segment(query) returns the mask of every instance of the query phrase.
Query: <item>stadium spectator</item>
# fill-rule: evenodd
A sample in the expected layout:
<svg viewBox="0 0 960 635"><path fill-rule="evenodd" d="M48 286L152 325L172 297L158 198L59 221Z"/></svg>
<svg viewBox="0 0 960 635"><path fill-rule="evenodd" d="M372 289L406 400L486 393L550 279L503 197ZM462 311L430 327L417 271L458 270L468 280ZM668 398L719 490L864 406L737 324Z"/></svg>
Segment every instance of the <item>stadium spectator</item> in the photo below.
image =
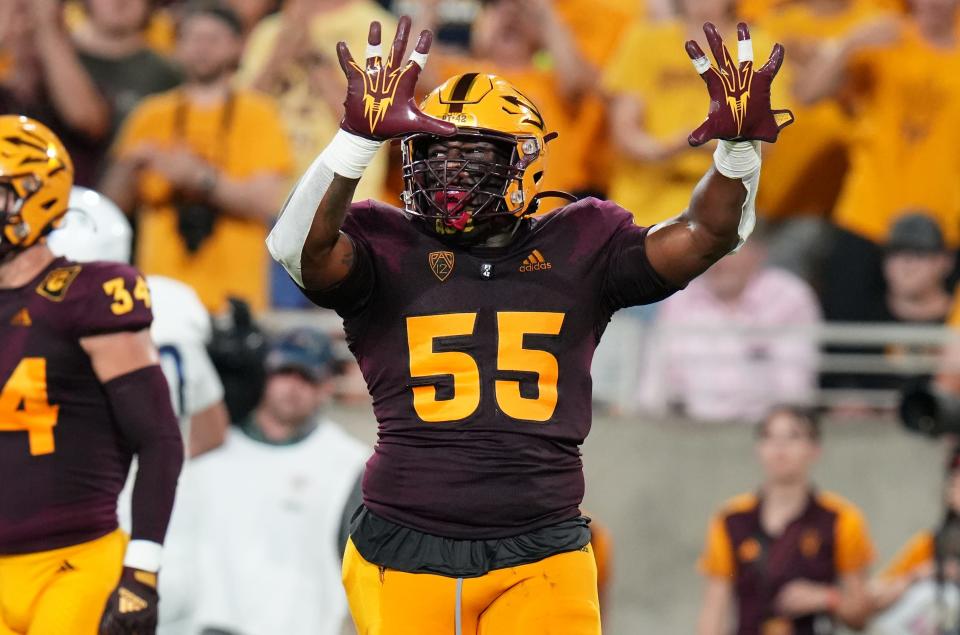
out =
<svg viewBox="0 0 960 635"><path fill-rule="evenodd" d="M943 235L937 224L929 215L922 213L911 213L899 217L894 224L886 243L883 267L886 289L884 312L877 316L877 321L894 321L908 323L944 323L951 308L952 299L947 290L947 281L954 266L955 256L946 246Z"/></svg>
<svg viewBox="0 0 960 635"><path fill-rule="evenodd" d="M264 18L249 36L238 77L242 84L275 96L280 109L282 122L293 152L294 166L291 177L303 174L338 128L342 115L345 81L334 52L336 41L345 40L353 50L365 50L367 26L373 20L381 21L384 34L395 28L396 18L371 0L285 0L279 13ZM285 308L303 308L310 305L282 269L271 262L272 304ZM384 148L369 166L356 190L355 199L380 198L385 185L388 168L388 149Z"/></svg>
<svg viewBox="0 0 960 635"><path fill-rule="evenodd" d="M94 168L99 171L108 151L110 141L124 119L146 95L171 90L180 83L180 75L173 63L149 48L144 37L144 26L150 18L152 0L86 0L85 5L89 18L80 24L72 35L78 52L80 61L109 105L112 115L110 134L92 149L90 159L95 162Z"/></svg>
<svg viewBox="0 0 960 635"><path fill-rule="evenodd" d="M883 279L886 290L882 297L872 299L872 307L862 307L864 322L935 325L944 324L948 318L954 301L947 289L947 281L954 266L955 256L946 247L942 232L931 217L922 213L911 213L899 217L894 224L885 245L882 263ZM886 390L901 389L913 375L893 373L828 373L823 375L822 383L827 388ZM884 346L832 346L827 349L830 353L873 355L895 366L911 356L922 354L939 354L939 349L926 346L892 344ZM851 394L838 403L834 414L848 416L861 416L869 406L859 395Z"/></svg>
<svg viewBox="0 0 960 635"><path fill-rule="evenodd" d="M687 140L688 133L703 120L699 99L703 89L703 80L690 69L689 59L679 53L685 40L697 37L705 21L712 21L724 35L735 31L733 0L682 0L679 4L680 15L676 18L652 23L641 18L625 36L604 73L602 87L610 97L609 118L614 149L618 154L612 165L609 198L632 212L640 225L651 225L674 216L687 207L690 192L711 164L710 148L691 148ZM761 29L751 28L751 34L758 57L765 57L773 44L764 35ZM786 85L781 78L775 85Z"/></svg>
<svg viewBox="0 0 960 635"><path fill-rule="evenodd" d="M778 224L771 240L771 256L776 264L794 272L818 286L824 274L821 267L828 252L826 243L830 233L829 222L848 167L848 144L852 143L849 101L852 87L845 87L832 99L806 106L790 91L789 104L797 121L776 145L765 148L763 184L758 193L757 208L764 217ZM786 72L792 79L803 73L823 41L839 39L882 14L882 0L813 0L809 2L786 2L761 22L772 39L783 43L789 53L785 59Z"/></svg>
<svg viewBox="0 0 960 635"><path fill-rule="evenodd" d="M340 581L340 560L347 538L349 518L360 502L359 477L370 450L323 416L332 389L331 374L333 359L329 339L317 331L302 329L287 333L275 342L267 359L268 380L263 398L249 418L231 431L224 446L193 461L183 476L168 543L170 559L165 561L162 582L166 607L162 609L163 633L199 633L211 628L246 635L339 635L347 614L346 598Z"/></svg>
<svg viewBox="0 0 960 635"><path fill-rule="evenodd" d="M228 295L244 299L257 311L266 307L268 271L264 241L267 229L280 205L291 166L289 146L273 99L250 90L235 88L232 81L242 44L242 24L233 12L217 5L198 4L189 9L182 23L177 47L187 81L181 88L147 98L130 114L115 143L114 160L104 178L102 191L128 213L135 213L138 219L136 262L146 273L170 276L192 286L208 309L215 312L223 308Z"/></svg>
<svg viewBox="0 0 960 635"><path fill-rule="evenodd" d="M921 530L912 537L879 576L871 582L871 588L876 610L883 611L874 622L880 633L950 633L960 621L955 597L944 605L943 584L960 584L960 458L960 451L955 449L948 462L943 492L944 513L939 523L934 529Z"/></svg>
<svg viewBox="0 0 960 635"><path fill-rule="evenodd" d="M687 288L661 304L640 384L640 405L647 412L662 414L672 407L694 418L709 421L756 420L774 404L783 402L808 403L815 399L817 352L812 333L803 331L820 324L820 310L814 293L804 281L791 273L764 265L767 252L762 232L755 232L739 253L725 257Z"/></svg>
<svg viewBox="0 0 960 635"><path fill-rule="evenodd" d="M144 40L148 47L160 55L166 57L170 57L175 53L176 41L176 23L174 14L172 10L183 4L178 0L171 2L163 0L148 0L151 7L149 14L141 25L141 29ZM82 28L89 19L87 4L88 0L63 0L65 22L69 30L73 33Z"/></svg>
<svg viewBox="0 0 960 635"><path fill-rule="evenodd" d="M497 75L518 86L540 110L549 130L559 131L560 135L549 143L550 168L540 189L581 193L591 189L591 179L589 145L593 140L590 126L580 127L579 115L584 101L596 83L596 72L593 66L581 53L573 35L550 0L492 0L484 5L474 21L469 55L437 50L418 84L429 91L450 77L468 72L481 72ZM434 28L434 19L426 11L422 16L423 28ZM557 206L558 199L547 199L540 209L546 211Z"/></svg>
<svg viewBox="0 0 960 635"><path fill-rule="evenodd" d="M419 26L418 22L424 10L436 11L435 45L452 46L465 50L469 48L471 27L480 10L484 0L377 0L381 5L393 11L394 15L409 15L413 17L415 31Z"/></svg>
<svg viewBox="0 0 960 635"><path fill-rule="evenodd" d="M0 76L0 112L27 115L48 125L63 141L73 159L75 167L75 184L93 186L96 178L95 149L108 133L110 125L110 113L108 105L83 67L63 22L60 3L56 0L6 0L0 3L0 50L6 58Z"/></svg>
<svg viewBox="0 0 960 635"><path fill-rule="evenodd" d="M835 621L856 629L862 629L872 610L867 590L867 569L873 559L873 548L863 516L855 506L836 495L816 489L810 479L810 470L821 454L820 426L815 414L804 409L782 406L773 408L757 428L757 454L765 478L757 493L744 494L728 501L711 521L700 568L708 580L698 627L698 635L777 633L804 635L835 633ZM728 627L732 616L735 626L733 630Z"/></svg>
<svg viewBox="0 0 960 635"><path fill-rule="evenodd" d="M624 2L620 0L554 0L554 7L560 18L570 30L571 35L583 57L596 69L603 69L609 64L623 37L637 20L650 19L662 8L656 5L668 5L673 0L649 0L645 2ZM613 149L605 95L600 90L591 90L584 95L576 116L576 128L565 133L574 132L589 143L588 155L584 161L586 171L585 192L605 197L609 187L613 162L617 159Z"/></svg>
<svg viewBox="0 0 960 635"><path fill-rule="evenodd" d="M850 119L845 107L851 86L841 87L836 99L823 100L811 105L803 105L791 91L790 106L796 116L791 132L765 153L763 186L758 193L758 206L768 218L785 218L805 215L809 216L828 217L834 206L847 166L846 147L850 140ZM814 0L810 2L788 4L768 17L763 23L770 36L783 43L789 53L784 60L792 78L796 78L811 62L823 41L840 39L859 27L875 19L880 13L877 0Z"/></svg>
<svg viewBox="0 0 960 635"><path fill-rule="evenodd" d="M241 20L245 36L248 36L253 30L265 17L278 10L283 0L226 0L226 5L230 7L238 16Z"/></svg>
<svg viewBox="0 0 960 635"><path fill-rule="evenodd" d="M341 117L345 81L334 52L336 41L346 41L352 50L362 51L365 47L369 22L376 20L381 21L384 34L395 29L396 19L371 0L285 0L281 11L262 20L249 36L238 77L242 84L273 95L280 107L281 117L294 154L294 168L291 175L300 175L305 171L338 128ZM357 189L357 200L378 197L383 187L386 171L386 156L384 152L369 168Z"/></svg>
<svg viewBox="0 0 960 635"><path fill-rule="evenodd" d="M955 144L960 135L960 120L954 115L960 107L960 46L957 40L957 0L912 0L909 18L902 21L884 18L859 27L840 40L826 43L797 80L796 96L808 102L838 95L847 85L855 88L852 98L853 122L850 167L833 216L837 225L824 288L825 313L829 320L863 320L873 300L882 293L882 244L896 218L908 210L923 209L937 221L951 250L960 244L960 157Z"/></svg>

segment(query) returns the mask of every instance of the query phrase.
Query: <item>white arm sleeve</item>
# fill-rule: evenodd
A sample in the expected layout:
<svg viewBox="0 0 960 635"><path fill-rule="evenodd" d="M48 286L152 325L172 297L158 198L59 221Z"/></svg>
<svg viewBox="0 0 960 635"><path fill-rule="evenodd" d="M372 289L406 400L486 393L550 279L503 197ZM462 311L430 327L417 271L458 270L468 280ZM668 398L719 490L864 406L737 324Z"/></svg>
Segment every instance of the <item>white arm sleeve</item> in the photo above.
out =
<svg viewBox="0 0 960 635"><path fill-rule="evenodd" d="M269 251L274 259L280 263L298 285L303 286L301 258L304 245L319 204L333 180L335 173L350 178L360 178L365 168L372 161L383 142L366 139L340 129L325 150L319 155L295 185L282 209L279 217L266 242Z"/></svg>
<svg viewBox="0 0 960 635"><path fill-rule="evenodd" d="M754 229L756 222L755 204L759 181L761 165L761 158L760 141L751 141L733 142L720 140L714 154L714 162L718 171L728 178L741 179L747 192L746 198L743 205L738 231L740 239L738 244L734 251L738 250L745 242Z"/></svg>

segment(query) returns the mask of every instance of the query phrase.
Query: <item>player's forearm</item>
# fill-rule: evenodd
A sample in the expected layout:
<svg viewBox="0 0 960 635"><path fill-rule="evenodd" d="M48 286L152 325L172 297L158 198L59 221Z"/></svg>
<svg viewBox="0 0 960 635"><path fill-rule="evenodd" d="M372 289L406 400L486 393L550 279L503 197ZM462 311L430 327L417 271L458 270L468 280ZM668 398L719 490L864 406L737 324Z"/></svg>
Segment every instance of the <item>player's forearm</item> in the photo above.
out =
<svg viewBox="0 0 960 635"><path fill-rule="evenodd" d="M169 389L159 365L151 365L117 377L103 384L115 420L128 444L137 455L138 467L132 498L132 531L126 566L155 572L159 567L159 552L165 536L173 505L178 480L184 457L183 443L170 398Z"/></svg>
<svg viewBox="0 0 960 635"><path fill-rule="evenodd" d="M749 196L742 180L725 176L715 168L711 168L695 188L689 208L679 216L654 227L647 236L645 252L650 264L666 282L680 289L708 269L712 264L736 248L744 233L740 228L744 217L744 209Z"/></svg>
<svg viewBox="0 0 960 635"><path fill-rule="evenodd" d="M341 130L327 148L321 153L294 187L267 241L269 252L303 288L322 289L333 285L349 272L352 247L348 239L341 240L340 227L349 208L361 175L380 147L381 143L350 134Z"/></svg>
<svg viewBox="0 0 960 635"><path fill-rule="evenodd" d="M340 234L341 227L354 195L359 180L350 178L337 174L321 200L306 238L301 255L301 263L304 274L304 287L314 289L324 289L333 285L349 272L353 257L352 243Z"/></svg>
<svg viewBox="0 0 960 635"><path fill-rule="evenodd" d="M696 188L685 216L691 220L694 234L694 243L699 245L700 252L711 264L741 245L752 232L755 225L755 203L761 166L759 141L745 141L733 142L720 140L714 153L714 166Z"/></svg>
<svg viewBox="0 0 960 635"><path fill-rule="evenodd" d="M715 168L711 168L694 190L689 207L680 218L690 226L698 252L707 268L735 248L740 240L739 228L743 212L743 208L747 193L741 179L731 178L723 175Z"/></svg>

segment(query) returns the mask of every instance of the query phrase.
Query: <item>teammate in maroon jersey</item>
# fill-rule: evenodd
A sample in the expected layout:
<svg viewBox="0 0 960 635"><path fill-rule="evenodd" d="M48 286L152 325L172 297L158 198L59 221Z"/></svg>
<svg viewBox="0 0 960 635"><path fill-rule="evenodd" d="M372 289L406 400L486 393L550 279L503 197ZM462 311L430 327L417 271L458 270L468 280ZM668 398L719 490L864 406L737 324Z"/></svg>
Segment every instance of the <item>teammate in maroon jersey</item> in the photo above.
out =
<svg viewBox="0 0 960 635"><path fill-rule="evenodd" d="M357 65L342 42L337 48L349 87L341 130L298 183L267 243L272 253L316 304L338 310L374 401L380 438L364 475L364 503L355 516L344 562L344 582L358 631L370 635L441 633L523 634L594 634L601 630L588 522L578 511L584 488L579 447L589 431L591 416L590 360L606 324L618 308L662 300L735 248L750 233L760 164L759 140L772 141L793 116L770 108L770 86L784 55L778 44L766 65L755 70L748 29L739 25L739 65L732 61L713 25L704 26L717 63L713 67L693 40L686 49L707 84L711 100L710 116L689 138L694 146L719 138L713 167L694 191L688 211L652 229L635 227L630 214L611 202L585 198L539 219L531 216L544 192L539 191L551 138L542 115L521 91L499 78L474 72L450 79L417 107L411 95L430 48L431 34L424 31L408 62L404 58L411 21L403 17L388 57L381 61L380 26L371 25L365 66ZM350 205L358 177L384 140L402 139L405 210L371 201Z"/></svg>
<svg viewBox="0 0 960 635"><path fill-rule="evenodd" d="M149 291L143 278L130 266L117 263L76 263L54 256L43 241L66 211L74 172L70 159L57 137L42 124L24 117L0 116L0 431L0 634L74 635L154 633L157 615L156 580L161 550L184 452L168 391L148 329L152 320ZM133 527L131 540L117 528L117 501L135 453L140 459L133 497Z"/></svg>

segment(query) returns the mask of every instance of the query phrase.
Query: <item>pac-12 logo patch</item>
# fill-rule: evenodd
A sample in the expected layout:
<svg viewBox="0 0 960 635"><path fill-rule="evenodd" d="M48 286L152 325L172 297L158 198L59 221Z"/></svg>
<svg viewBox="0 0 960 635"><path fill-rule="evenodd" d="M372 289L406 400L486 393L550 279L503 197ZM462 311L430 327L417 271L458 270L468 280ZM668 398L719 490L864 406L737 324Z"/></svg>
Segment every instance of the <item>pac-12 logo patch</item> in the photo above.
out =
<svg viewBox="0 0 960 635"><path fill-rule="evenodd" d="M431 269L438 279L442 282L446 280L452 272L454 267L455 257L454 253L449 251L437 251L429 253L429 264Z"/></svg>
<svg viewBox="0 0 960 635"><path fill-rule="evenodd" d="M49 273L47 276L36 289L39 294L53 301L58 302L62 301L69 287L81 270L80 264L56 269Z"/></svg>

